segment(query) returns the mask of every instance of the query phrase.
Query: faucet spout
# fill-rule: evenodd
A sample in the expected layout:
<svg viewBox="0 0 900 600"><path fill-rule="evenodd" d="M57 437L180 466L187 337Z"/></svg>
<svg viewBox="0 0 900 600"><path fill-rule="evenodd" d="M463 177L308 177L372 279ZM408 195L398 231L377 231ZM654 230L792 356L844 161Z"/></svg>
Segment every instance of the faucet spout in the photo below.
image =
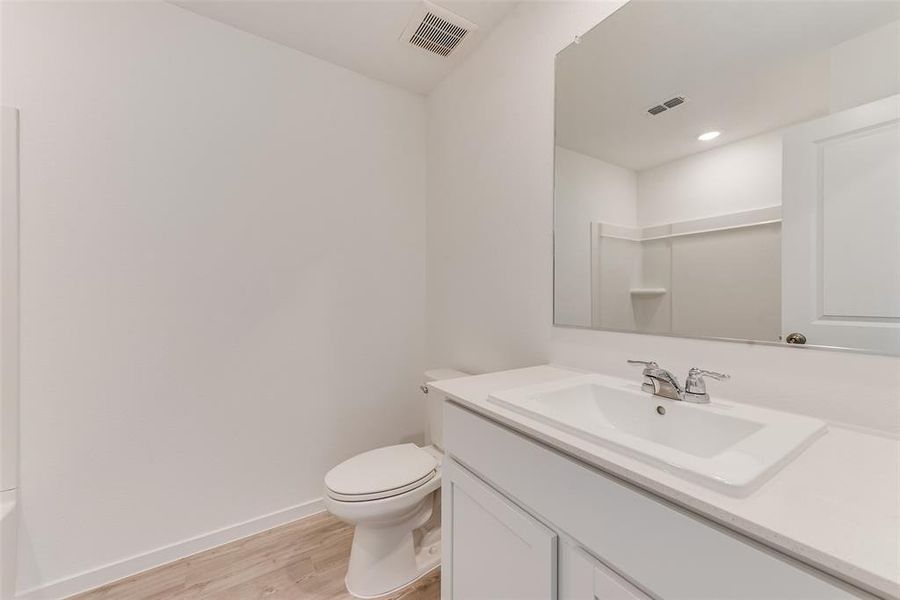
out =
<svg viewBox="0 0 900 600"><path fill-rule="evenodd" d="M627 362L631 364L639 364L644 366L642 373L643 377L642 390L653 395L667 398L675 400L682 400L684 397L684 389L679 382L677 378L669 371L660 367L655 361L628 360Z"/></svg>
<svg viewBox="0 0 900 600"><path fill-rule="evenodd" d="M647 369L643 374L653 386L653 394L659 396L680 401L683 398L684 390L677 378L669 371L659 367Z"/></svg>

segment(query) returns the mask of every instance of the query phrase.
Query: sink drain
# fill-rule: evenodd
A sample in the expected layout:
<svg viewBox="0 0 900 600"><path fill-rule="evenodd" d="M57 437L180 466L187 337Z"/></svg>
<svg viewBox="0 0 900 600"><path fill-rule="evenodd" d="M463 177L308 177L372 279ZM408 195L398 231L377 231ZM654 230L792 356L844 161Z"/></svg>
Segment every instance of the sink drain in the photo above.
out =
<svg viewBox="0 0 900 600"><path fill-rule="evenodd" d="M656 412L660 415L665 415L666 411L666 409L662 406L661 405L656 407Z"/></svg>

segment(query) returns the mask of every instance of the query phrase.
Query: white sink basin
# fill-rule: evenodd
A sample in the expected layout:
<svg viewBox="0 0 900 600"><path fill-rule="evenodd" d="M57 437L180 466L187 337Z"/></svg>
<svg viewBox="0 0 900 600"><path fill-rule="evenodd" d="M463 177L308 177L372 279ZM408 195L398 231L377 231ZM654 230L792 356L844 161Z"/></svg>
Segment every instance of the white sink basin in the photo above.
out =
<svg viewBox="0 0 900 600"><path fill-rule="evenodd" d="M500 392L490 396L489 401L591 442L612 448L732 495L745 495L794 458L819 435L826 431L826 423L816 419L714 399L708 404L696 404L657 397L642 391L638 383L600 375L585 375L559 381Z"/></svg>

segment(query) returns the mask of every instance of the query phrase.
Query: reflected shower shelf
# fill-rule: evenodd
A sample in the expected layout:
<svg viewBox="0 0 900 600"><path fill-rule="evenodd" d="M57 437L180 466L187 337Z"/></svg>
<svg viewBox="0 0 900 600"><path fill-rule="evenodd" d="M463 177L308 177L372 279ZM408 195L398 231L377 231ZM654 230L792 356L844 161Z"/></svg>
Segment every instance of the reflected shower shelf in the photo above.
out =
<svg viewBox="0 0 900 600"><path fill-rule="evenodd" d="M666 288L633 288L629 291L632 297L654 297L663 295L667 293Z"/></svg>

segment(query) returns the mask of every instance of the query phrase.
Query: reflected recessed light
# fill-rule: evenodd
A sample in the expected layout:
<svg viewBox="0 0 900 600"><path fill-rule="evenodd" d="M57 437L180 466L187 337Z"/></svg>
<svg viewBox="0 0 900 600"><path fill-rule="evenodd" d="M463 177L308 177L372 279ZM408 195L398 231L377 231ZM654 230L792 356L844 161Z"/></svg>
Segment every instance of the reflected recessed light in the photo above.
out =
<svg viewBox="0 0 900 600"><path fill-rule="evenodd" d="M720 131L710 131L700 135L697 139L701 141L708 141L712 140L716 138L720 135Z"/></svg>

